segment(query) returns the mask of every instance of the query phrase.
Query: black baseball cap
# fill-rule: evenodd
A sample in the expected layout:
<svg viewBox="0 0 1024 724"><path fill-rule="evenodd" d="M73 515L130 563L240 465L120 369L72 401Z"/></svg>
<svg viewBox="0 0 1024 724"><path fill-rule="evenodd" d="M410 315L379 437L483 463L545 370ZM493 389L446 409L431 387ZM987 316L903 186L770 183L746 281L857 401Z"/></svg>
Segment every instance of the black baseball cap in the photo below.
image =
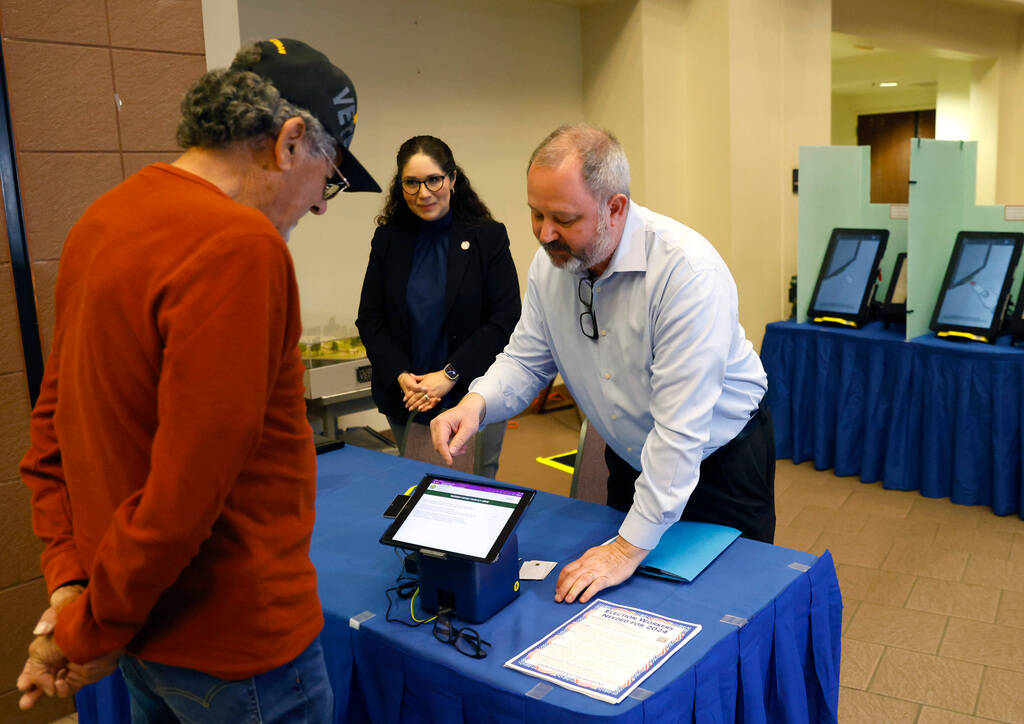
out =
<svg viewBox="0 0 1024 724"><path fill-rule="evenodd" d="M271 81L284 99L311 113L337 141L343 150L339 169L349 183L345 191L365 191L380 192L381 188L373 178L348 149L354 133L357 119L357 99L354 85L349 77L322 53L301 41L285 38L274 38L257 43L262 51L262 58L251 70Z"/></svg>

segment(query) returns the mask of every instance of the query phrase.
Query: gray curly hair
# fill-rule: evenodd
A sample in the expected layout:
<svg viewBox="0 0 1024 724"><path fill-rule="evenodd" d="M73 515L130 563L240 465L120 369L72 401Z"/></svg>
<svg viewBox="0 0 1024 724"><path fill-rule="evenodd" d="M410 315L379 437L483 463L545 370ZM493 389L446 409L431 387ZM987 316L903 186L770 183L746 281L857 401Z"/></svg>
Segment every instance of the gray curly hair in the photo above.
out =
<svg viewBox="0 0 1024 724"><path fill-rule="evenodd" d="M310 112L291 103L283 98L270 80L251 71L261 57L261 48L256 42L240 48L229 68L212 70L204 74L185 95L181 104L182 118L177 129L176 140L183 149L195 147L210 149L223 148L238 141L259 141L275 138L286 120L299 116L305 122L310 150L333 158L337 150L337 143Z"/></svg>
<svg viewBox="0 0 1024 724"><path fill-rule="evenodd" d="M585 187L595 199L603 203L619 192L629 198L630 172L628 160L620 143L610 132L585 123L562 125L549 134L538 146L531 156L527 169L534 165L551 168L558 166L567 158L575 156L580 158L582 166L581 171Z"/></svg>

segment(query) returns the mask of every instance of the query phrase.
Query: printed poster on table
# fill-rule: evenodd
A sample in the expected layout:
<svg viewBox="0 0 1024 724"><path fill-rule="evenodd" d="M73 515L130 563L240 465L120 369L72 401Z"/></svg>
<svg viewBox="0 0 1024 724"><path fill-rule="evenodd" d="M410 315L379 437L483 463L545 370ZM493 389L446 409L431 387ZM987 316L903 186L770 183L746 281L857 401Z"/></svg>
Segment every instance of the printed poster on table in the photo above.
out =
<svg viewBox="0 0 1024 724"><path fill-rule="evenodd" d="M505 663L507 667L600 700L615 704L626 698L636 687L701 630L700 625L672 619L639 609L596 599L585 609L539 641Z"/></svg>

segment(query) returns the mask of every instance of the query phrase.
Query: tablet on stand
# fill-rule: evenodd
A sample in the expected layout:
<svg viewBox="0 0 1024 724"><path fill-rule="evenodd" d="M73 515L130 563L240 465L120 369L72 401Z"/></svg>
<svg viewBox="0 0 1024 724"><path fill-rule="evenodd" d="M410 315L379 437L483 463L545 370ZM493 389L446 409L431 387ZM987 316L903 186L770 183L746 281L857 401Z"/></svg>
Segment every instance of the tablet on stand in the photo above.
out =
<svg viewBox="0 0 1024 724"><path fill-rule="evenodd" d="M1014 271L1024 242L1024 232L1006 232L960 231L957 236L930 326L940 337L958 341L974 341L994 343L1003 322Z"/></svg>
<svg viewBox="0 0 1024 724"><path fill-rule="evenodd" d="M879 265L884 254L889 233L887 229L860 229L834 228L832 233L816 283L809 310L809 317L814 323L853 328L859 328L868 320L878 276Z"/></svg>
<svg viewBox="0 0 1024 724"><path fill-rule="evenodd" d="M429 474L424 477L380 539L381 543L416 552L421 605L427 611L451 610L452 614L467 621L482 622L519 595L518 545L514 529L537 491L503 485L492 481L479 481Z"/></svg>

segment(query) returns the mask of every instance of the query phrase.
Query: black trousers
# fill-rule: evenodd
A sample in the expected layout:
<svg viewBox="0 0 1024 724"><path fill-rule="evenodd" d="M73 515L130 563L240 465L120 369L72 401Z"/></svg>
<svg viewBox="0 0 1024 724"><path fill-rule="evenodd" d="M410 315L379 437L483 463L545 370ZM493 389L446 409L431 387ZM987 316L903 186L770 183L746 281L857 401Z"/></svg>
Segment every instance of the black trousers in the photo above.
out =
<svg viewBox="0 0 1024 724"><path fill-rule="evenodd" d="M681 519L726 525L739 529L743 537L773 543L776 522L774 500L775 454L773 427L769 412L763 404L737 436L712 454L701 463L698 483L683 512ZM608 505L620 511L628 511L633 502L636 478L640 474L606 445L605 458L609 471L608 486Z"/></svg>

